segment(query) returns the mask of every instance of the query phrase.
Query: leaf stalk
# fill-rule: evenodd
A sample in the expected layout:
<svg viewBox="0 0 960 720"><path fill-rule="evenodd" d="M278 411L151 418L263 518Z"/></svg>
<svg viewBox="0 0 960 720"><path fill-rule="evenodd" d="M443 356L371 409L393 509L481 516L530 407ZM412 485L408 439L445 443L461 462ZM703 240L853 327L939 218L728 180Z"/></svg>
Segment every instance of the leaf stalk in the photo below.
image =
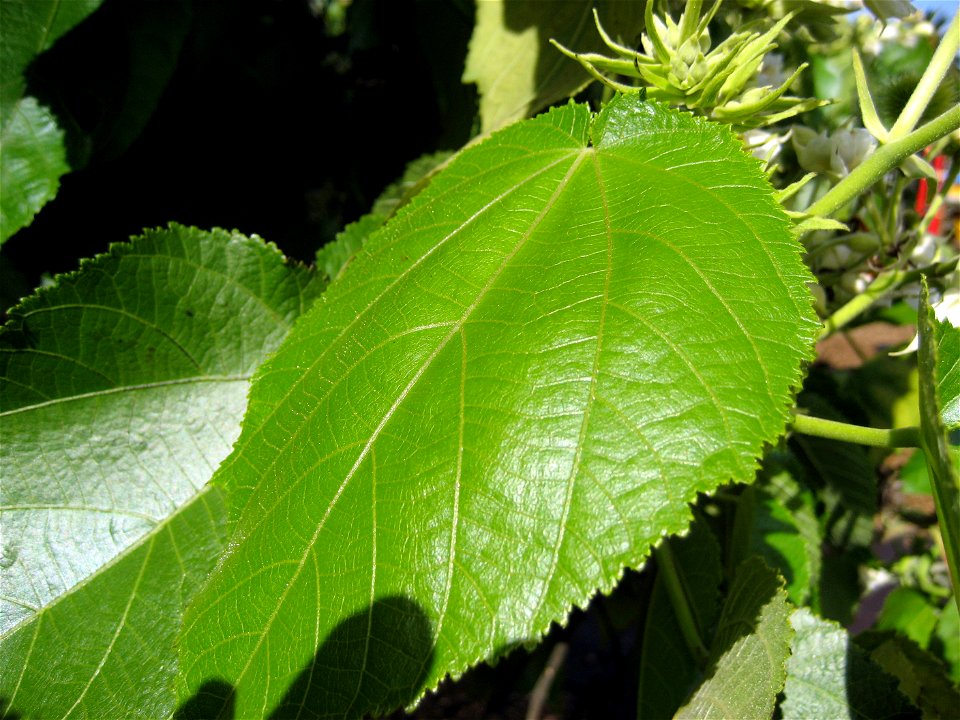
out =
<svg viewBox="0 0 960 720"><path fill-rule="evenodd" d="M795 414L792 423L793 431L812 436L877 447L891 448L910 447L920 447L920 429L914 426L902 428L886 429L871 428L799 414Z"/></svg>

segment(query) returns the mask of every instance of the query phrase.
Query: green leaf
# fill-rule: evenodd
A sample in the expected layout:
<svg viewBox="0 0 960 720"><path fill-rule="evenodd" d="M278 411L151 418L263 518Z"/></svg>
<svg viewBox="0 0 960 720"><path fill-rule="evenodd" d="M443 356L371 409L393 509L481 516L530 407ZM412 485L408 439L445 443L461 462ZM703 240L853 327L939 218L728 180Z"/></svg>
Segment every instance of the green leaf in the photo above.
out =
<svg viewBox="0 0 960 720"><path fill-rule="evenodd" d="M942 422L947 431L960 428L960 330L948 321L940 321L935 316L932 320L935 340L937 347L937 392Z"/></svg>
<svg viewBox="0 0 960 720"><path fill-rule="evenodd" d="M919 717L919 713L899 691L897 681L869 659L866 652L852 642L847 632L835 623L815 617L808 609L803 608L793 613L791 623L796 632L787 664L787 674L781 711L783 720L822 718L861 720Z"/></svg>
<svg viewBox="0 0 960 720"><path fill-rule="evenodd" d="M287 267L276 248L238 234L170 226L111 249L15 307L0 334L0 460L4 469L0 521L3 527L0 609L0 694L19 712L38 717L160 715L173 711L172 681L176 663L173 644L185 598L213 567L221 548L227 518L220 491L203 487L237 438L251 373L281 341L294 321L322 286L302 267Z"/></svg>
<svg viewBox="0 0 960 720"><path fill-rule="evenodd" d="M939 618L939 612L927 596L915 589L900 586L888 595L876 625L877 630L889 630L898 632L911 639L921 648L927 647Z"/></svg>
<svg viewBox="0 0 960 720"><path fill-rule="evenodd" d="M704 675L685 641L662 574L658 572L650 598L645 621L641 653L638 696L638 718L672 717L701 681ZM706 523L699 521L693 523L687 537L669 539L674 559L693 619L704 642L709 643L720 611L720 585L723 579L720 547Z"/></svg>
<svg viewBox="0 0 960 720"><path fill-rule="evenodd" d="M960 615L956 599L952 597L941 612L940 619L936 629L934 643L948 668L948 676L955 685L960 685Z"/></svg>
<svg viewBox="0 0 960 720"><path fill-rule="evenodd" d="M768 718L772 716L778 694L783 688L793 629L790 623L790 608L781 578L758 558L750 558L739 567L720 617L711 653L711 668L705 681L674 717L681 718Z"/></svg>
<svg viewBox="0 0 960 720"><path fill-rule="evenodd" d="M0 185L0 243L28 224L43 205L55 196L59 185L59 178L68 171L63 133L48 109L38 104L35 98L25 95L26 83L23 74L29 64L38 54L51 47L57 39L96 9L103 0L4 0L0 5L0 102Z"/></svg>
<svg viewBox="0 0 960 720"><path fill-rule="evenodd" d="M941 718L946 719L955 717L960 704L960 691L951 685L950 681L944 673L945 668L935 657L906 638L883 632L870 632L857 636L857 644L867 650L872 661L899 680L898 689L923 712L923 717L932 719Z"/></svg>
<svg viewBox="0 0 960 720"><path fill-rule="evenodd" d="M770 471L763 482L744 489L739 499L734 527L735 551L737 559L745 559L751 555L758 555L771 567L777 570L786 580L788 597L796 605L807 603L813 590L819 583L821 560L820 552L821 540L812 494L797 483L786 469L781 468Z"/></svg>
<svg viewBox="0 0 960 720"><path fill-rule="evenodd" d="M604 45L594 26L593 7L596 6L602 25L612 33L622 33L632 40L642 27L642 4L603 0L591 4L576 0L556 0L550 3L539 0L486 0L476 4L476 21L463 76L463 82L477 84L481 96L480 109L482 132L491 132L516 120L527 117L553 103L573 95L592 80L577 63L572 62L549 44L550 39L586 52L600 50Z"/></svg>
<svg viewBox="0 0 960 720"><path fill-rule="evenodd" d="M928 463L937 515L947 562L950 572L954 597L960 597L960 472L952 457L945 424L941 416L941 402L944 394L952 393L956 388L960 351L957 347L960 335L954 327L944 328L943 323L938 323L930 306L925 276L921 283L920 306L918 310L918 336L919 340L918 359L920 410L921 445Z"/></svg>
<svg viewBox="0 0 960 720"><path fill-rule="evenodd" d="M508 128L462 153L369 241L256 378L241 440L215 480L227 490L236 532L222 564L187 615L181 642L185 697L213 677L231 684L238 716L261 713L280 703L296 669L309 680L285 701L320 707L319 712L355 717L414 701L425 689L518 642L532 641L594 595L611 589L626 566L638 567L659 537L685 529L694 497L731 479L748 482L764 444L783 433L791 394L816 329L798 249L757 163L727 129L635 98L617 98L593 121L587 107L571 105ZM406 596L428 620L429 634L407 645L418 653L406 659L390 652L390 636L352 626L358 632L341 651L320 644L352 613L372 613L378 597ZM364 671L376 651L378 663L414 663L425 670L417 688L384 687Z"/></svg>

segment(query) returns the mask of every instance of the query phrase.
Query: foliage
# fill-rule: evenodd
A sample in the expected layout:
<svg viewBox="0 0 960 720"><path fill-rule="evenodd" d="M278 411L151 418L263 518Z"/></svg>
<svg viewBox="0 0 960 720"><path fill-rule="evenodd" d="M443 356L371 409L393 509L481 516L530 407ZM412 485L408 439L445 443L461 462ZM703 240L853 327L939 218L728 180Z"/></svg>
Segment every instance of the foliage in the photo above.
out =
<svg viewBox="0 0 960 720"><path fill-rule="evenodd" d="M377 198L365 194L359 221L341 223L347 195L304 193L330 212L330 232L289 243L317 268L301 266L258 237L170 224L109 248L15 304L0 331L1 518L0 707L10 717L362 717L406 710L420 717L455 714L438 702L495 682L530 700L530 714L656 717L948 717L958 700L960 542L958 412L957 250L942 207L957 170L960 112L949 96L959 38L957 22L939 32L905 3L872 3L887 22L849 17L828 3L652 1L643 3L491 2L445 6L474 28L469 47L419 3L407 15L431 68L439 115L478 134L469 144L437 129L433 147L410 146L406 171ZM30 222L67 170L133 153L175 91L211 9L182 0L143 11L159 22L129 23L130 72L117 92L98 76L109 110L91 125L57 85L56 53L84 46L82 17L115 12L112 5L10 2L4 4L2 138L4 272L16 277L17 247L57 211L57 202ZM365 47L397 51L376 29L383 4L316 0L297 6L346 85L362 86ZM552 682L577 687L577 634L592 621L615 652L616 690L604 698L549 690ZM863 353L848 370L830 357L830 341L880 319L917 327L917 338L897 355ZM461 76L479 87L479 106L454 109ZM32 112L43 113L44 134L18 131ZM267 62L250 73L262 83L284 65ZM148 24L160 38L144 47ZM895 448L918 449L909 462Z"/></svg>

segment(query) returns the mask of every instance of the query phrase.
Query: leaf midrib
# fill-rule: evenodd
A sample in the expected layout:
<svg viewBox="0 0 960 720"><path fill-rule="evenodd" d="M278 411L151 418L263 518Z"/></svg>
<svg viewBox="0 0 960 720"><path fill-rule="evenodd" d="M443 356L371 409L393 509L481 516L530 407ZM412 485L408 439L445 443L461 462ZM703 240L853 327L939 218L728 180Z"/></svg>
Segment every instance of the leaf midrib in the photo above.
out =
<svg viewBox="0 0 960 720"><path fill-rule="evenodd" d="M453 337L457 335L516 255L521 250L552 208L586 157L594 153L593 147L585 147L578 151L574 160L543 209L532 222L530 227L477 294L477 298L467 309L417 371L382 418L332 498L314 533L308 542L299 562L270 615L265 622L256 644L249 654L247 661L232 684L230 694L224 700L225 707L250 668L288 596L299 577L329 517L347 487L383 430L396 411ZM263 522L272 515L278 504L304 479L302 474L296 482L290 483L288 488L267 511L262 514ZM424 256L424 260L432 254L433 249Z"/></svg>

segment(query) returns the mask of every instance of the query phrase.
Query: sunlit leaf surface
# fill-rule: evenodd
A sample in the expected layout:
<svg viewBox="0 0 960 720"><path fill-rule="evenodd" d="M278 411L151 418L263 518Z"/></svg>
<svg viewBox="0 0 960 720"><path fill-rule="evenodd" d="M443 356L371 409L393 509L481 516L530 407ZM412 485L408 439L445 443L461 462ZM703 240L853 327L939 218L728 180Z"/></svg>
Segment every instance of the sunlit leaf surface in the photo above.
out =
<svg viewBox="0 0 960 720"><path fill-rule="evenodd" d="M814 328L799 251L758 167L726 129L635 99L622 98L596 117L574 104L504 130L458 156L411 204L374 235L256 377L241 439L214 481L226 490L235 532L223 561L188 612L180 642L185 700L205 682L221 680L221 706L233 706L238 716L305 713L326 717L355 717L411 702L442 678L541 634L597 592L612 588L625 566L639 566L657 537L686 527L695 495L732 479L750 481L762 446L781 434Z"/></svg>

